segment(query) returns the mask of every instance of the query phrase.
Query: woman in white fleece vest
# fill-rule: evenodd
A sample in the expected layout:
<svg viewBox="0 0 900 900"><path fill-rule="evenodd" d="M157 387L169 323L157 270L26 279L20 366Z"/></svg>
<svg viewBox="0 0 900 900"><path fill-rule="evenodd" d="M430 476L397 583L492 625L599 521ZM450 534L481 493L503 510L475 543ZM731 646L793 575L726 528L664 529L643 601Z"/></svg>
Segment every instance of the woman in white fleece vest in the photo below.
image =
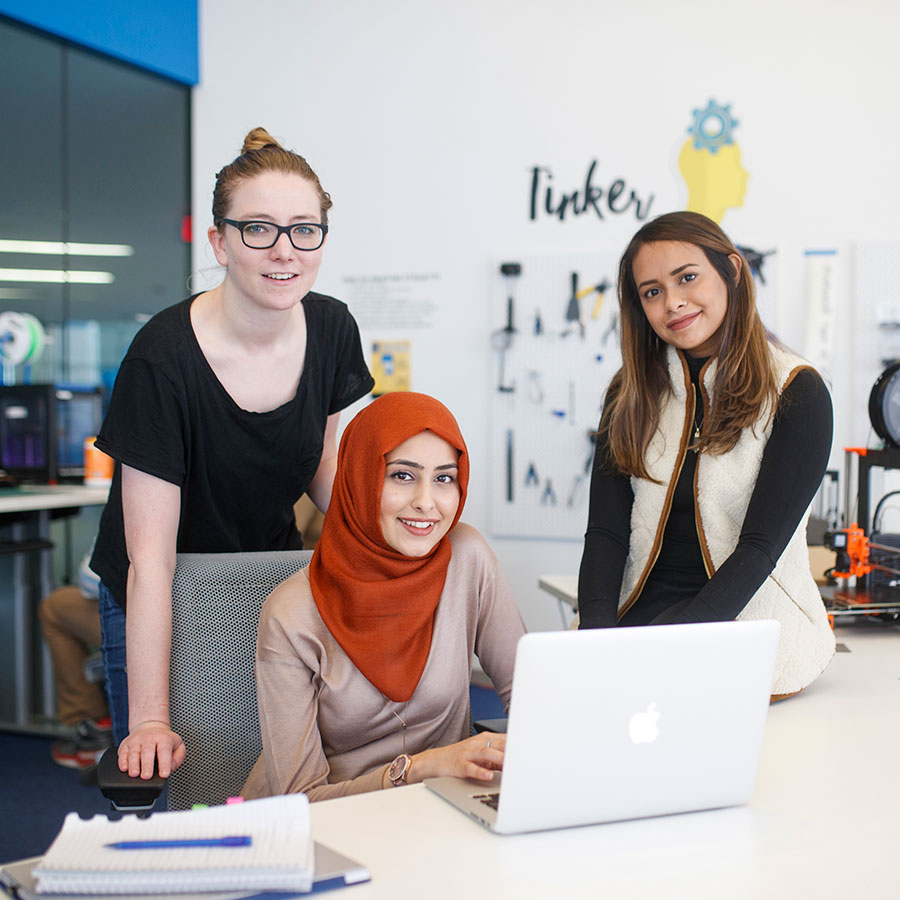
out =
<svg viewBox="0 0 900 900"><path fill-rule="evenodd" d="M827 466L832 436L832 403L823 381L810 365L769 338L757 314L753 281L747 262L715 222L694 212L664 214L640 228L620 261L619 293L623 365L611 382L600 423L592 477L590 510L579 580L580 628L746 619L775 618L782 626L772 699L796 693L818 677L834 653L834 637L809 567L805 536L809 505Z"/></svg>

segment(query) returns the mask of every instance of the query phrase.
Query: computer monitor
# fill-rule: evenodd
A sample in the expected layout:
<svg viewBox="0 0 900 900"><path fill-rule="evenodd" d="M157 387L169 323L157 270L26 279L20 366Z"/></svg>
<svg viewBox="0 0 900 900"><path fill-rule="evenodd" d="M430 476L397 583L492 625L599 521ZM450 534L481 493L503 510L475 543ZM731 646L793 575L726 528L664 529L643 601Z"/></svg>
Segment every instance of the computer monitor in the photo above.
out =
<svg viewBox="0 0 900 900"><path fill-rule="evenodd" d="M0 386L0 467L20 481L43 483L63 481L80 481L84 474L84 442L86 438L95 435L100 427L102 412L102 399L100 389L95 387L74 387L46 384Z"/></svg>
<svg viewBox="0 0 900 900"><path fill-rule="evenodd" d="M102 416L102 396L99 388L70 388L58 386L56 390L57 464L57 477L59 481L82 480L85 471L84 454L85 439L96 436L100 428Z"/></svg>

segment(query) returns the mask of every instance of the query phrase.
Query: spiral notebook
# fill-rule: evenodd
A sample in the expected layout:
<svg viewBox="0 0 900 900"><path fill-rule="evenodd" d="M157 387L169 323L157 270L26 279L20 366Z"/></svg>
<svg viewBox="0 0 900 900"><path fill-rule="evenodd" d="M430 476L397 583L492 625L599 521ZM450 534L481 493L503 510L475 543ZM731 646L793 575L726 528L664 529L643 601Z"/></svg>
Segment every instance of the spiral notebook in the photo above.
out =
<svg viewBox="0 0 900 900"><path fill-rule="evenodd" d="M354 860L322 844L314 842L315 868L311 893L319 893L369 881L371 877L369 870ZM0 886L11 896L20 900L40 900L48 895L37 894L33 871L40 862L41 856L5 864L0 869ZM178 900L285 900L289 897L299 896L300 892L260 892L244 890L243 891L207 892L178 895ZM52 895L60 900L132 900L135 895ZM168 894L143 894L139 900L159 900L172 896Z"/></svg>
<svg viewBox="0 0 900 900"><path fill-rule="evenodd" d="M60 833L34 871L37 893L90 894L169 894L211 891L308 891L312 888L314 863L307 796L296 794L194 810L156 813L144 820L129 816L115 822L99 815L84 821L75 812L67 815ZM123 842L212 841L235 837L246 839L245 846L189 846L157 848L123 849L107 846Z"/></svg>

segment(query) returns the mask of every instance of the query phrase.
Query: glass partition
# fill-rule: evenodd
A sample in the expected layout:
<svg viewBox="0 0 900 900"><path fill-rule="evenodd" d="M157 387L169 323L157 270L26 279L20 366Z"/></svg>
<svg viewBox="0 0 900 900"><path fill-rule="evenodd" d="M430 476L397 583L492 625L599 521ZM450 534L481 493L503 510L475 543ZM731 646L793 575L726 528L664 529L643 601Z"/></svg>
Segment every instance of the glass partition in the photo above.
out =
<svg viewBox="0 0 900 900"><path fill-rule="evenodd" d="M190 267L190 88L75 46L0 17L0 116L4 134L0 146L0 360L3 385L56 385L42 395L59 399L55 428L61 428L58 478L66 477L62 467L77 468L78 435L85 430L84 416L74 414L73 397L108 396L119 365L134 334L150 315L185 298ZM71 581L96 532L100 507L27 514L8 502L0 518L0 719L26 725L34 714L52 717L54 706L49 660L40 642L35 610L49 586ZM10 406L11 434L22 436L24 404ZM28 479L27 466L17 471L21 479ZM19 491L6 490L7 501Z"/></svg>
<svg viewBox="0 0 900 900"><path fill-rule="evenodd" d="M190 262L189 87L0 19L0 121L4 122L5 139L0 145L0 310L35 315L47 337L39 360L4 371L4 379L109 387L130 340L147 316L186 297Z"/></svg>

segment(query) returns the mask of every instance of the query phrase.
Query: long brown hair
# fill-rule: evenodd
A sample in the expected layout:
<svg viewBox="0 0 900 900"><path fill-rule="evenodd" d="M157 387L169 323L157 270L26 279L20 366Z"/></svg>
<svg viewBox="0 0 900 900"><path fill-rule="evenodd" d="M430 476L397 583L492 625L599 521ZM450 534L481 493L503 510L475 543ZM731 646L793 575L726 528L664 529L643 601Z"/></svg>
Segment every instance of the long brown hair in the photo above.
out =
<svg viewBox="0 0 900 900"><path fill-rule="evenodd" d="M330 195L322 188L319 178L305 159L292 151L284 149L263 127L256 127L247 134L240 155L217 173L213 196L212 211L214 223L221 228L223 219L227 217L233 193L240 181L271 171L295 174L310 182L318 195L320 205L321 223L327 226L327 212L333 205Z"/></svg>
<svg viewBox="0 0 900 900"><path fill-rule="evenodd" d="M740 252L715 222L698 213L684 211L662 215L643 226L632 238L619 263L618 290L623 364L610 383L600 425L600 438L608 444L611 462L617 472L649 479L644 452L658 424L659 407L665 393L672 390L666 361L667 345L653 330L646 317L633 275L634 258L645 244L667 241L690 243L700 248L727 287L727 308L721 328L711 408L707 413L699 449L716 455L734 448L743 429L754 426L763 409L774 410L778 389L767 345L767 333L757 313L753 279L746 259L737 275L729 256Z"/></svg>

